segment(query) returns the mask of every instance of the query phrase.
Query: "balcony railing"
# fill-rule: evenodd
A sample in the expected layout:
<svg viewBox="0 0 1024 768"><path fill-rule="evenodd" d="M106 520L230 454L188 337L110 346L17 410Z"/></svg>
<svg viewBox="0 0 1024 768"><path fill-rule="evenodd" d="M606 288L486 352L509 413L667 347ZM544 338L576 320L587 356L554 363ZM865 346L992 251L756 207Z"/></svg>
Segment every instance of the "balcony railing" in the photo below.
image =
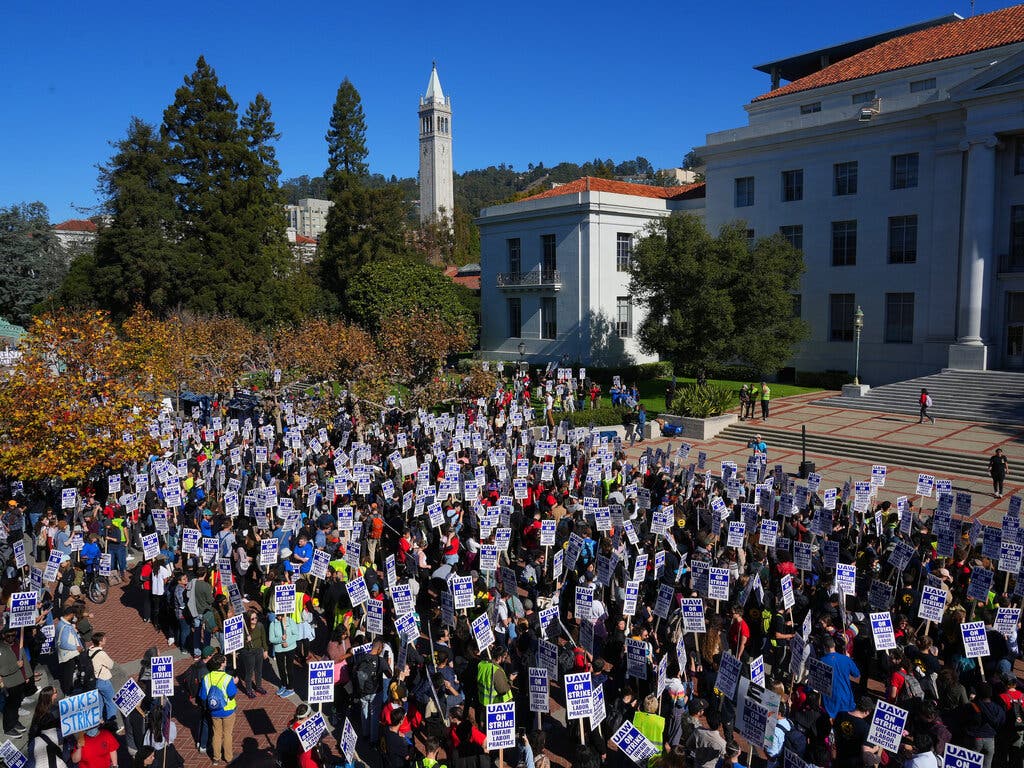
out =
<svg viewBox="0 0 1024 768"><path fill-rule="evenodd" d="M562 280L558 270L534 270L526 272L506 272L497 274L497 284L499 288L541 288L548 287L557 290L561 288Z"/></svg>
<svg viewBox="0 0 1024 768"><path fill-rule="evenodd" d="M998 271L1001 273L1017 273L1024 272L1024 254L1014 254L1000 254L998 257Z"/></svg>

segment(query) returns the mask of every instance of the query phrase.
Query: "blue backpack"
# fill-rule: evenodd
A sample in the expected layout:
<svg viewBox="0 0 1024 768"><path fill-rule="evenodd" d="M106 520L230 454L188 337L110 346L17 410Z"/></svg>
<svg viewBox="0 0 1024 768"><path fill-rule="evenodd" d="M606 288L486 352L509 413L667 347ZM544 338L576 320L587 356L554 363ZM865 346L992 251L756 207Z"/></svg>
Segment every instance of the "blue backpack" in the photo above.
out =
<svg viewBox="0 0 1024 768"><path fill-rule="evenodd" d="M222 711L227 705L227 700L223 690L219 686L210 685L207 694L207 707L211 713Z"/></svg>

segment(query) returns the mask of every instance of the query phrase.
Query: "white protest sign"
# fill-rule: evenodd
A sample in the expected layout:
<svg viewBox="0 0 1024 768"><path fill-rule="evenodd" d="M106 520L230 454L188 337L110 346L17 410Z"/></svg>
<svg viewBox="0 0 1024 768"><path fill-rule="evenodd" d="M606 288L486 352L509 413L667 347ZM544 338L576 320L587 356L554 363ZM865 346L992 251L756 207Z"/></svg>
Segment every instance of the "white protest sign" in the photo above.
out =
<svg viewBox="0 0 1024 768"><path fill-rule="evenodd" d="M735 696L741 673L742 664L739 659L727 652L721 658L720 666L717 674L715 686L720 691L731 701L735 701Z"/></svg>
<svg viewBox="0 0 1024 768"><path fill-rule="evenodd" d="M17 628L33 626L36 622L39 597L37 593L33 591L27 592L16 592L11 596L8 628Z"/></svg>
<svg viewBox="0 0 1024 768"><path fill-rule="evenodd" d="M483 654L486 650L494 641L494 636L487 613L483 613L472 622L472 631L477 644L479 652Z"/></svg>
<svg viewBox="0 0 1024 768"><path fill-rule="evenodd" d="M245 616L238 615L224 619L223 626L223 653L228 654L239 651L243 648L244 643L245 625Z"/></svg>
<svg viewBox="0 0 1024 768"><path fill-rule="evenodd" d="M350 601L353 606L357 606L365 604L369 599L369 593L363 576L358 576L346 582L346 588Z"/></svg>
<svg viewBox="0 0 1024 768"><path fill-rule="evenodd" d="M307 703L325 703L334 701L334 662L330 660L323 661L310 661L308 667L308 686Z"/></svg>
<svg viewBox="0 0 1024 768"><path fill-rule="evenodd" d="M129 678L126 682L116 693L114 697L114 701L118 708L126 718L141 704L145 697L144 691L142 689L133 678Z"/></svg>
<svg viewBox="0 0 1024 768"><path fill-rule="evenodd" d="M882 651L895 649L897 647L892 620L890 612L886 611L869 614L876 651Z"/></svg>
<svg viewBox="0 0 1024 768"><path fill-rule="evenodd" d="M358 740L358 735L350 721L346 716L344 723L342 737L339 744L340 750L345 755L347 762L354 763L356 745Z"/></svg>
<svg viewBox="0 0 1024 768"><path fill-rule="evenodd" d="M311 717L296 726L295 730L304 751L312 750L320 741L327 729L327 724L321 712L317 712Z"/></svg>
<svg viewBox="0 0 1024 768"><path fill-rule="evenodd" d="M943 617L947 599L947 592L941 588L924 585L919 605L918 618L934 622L941 622Z"/></svg>
<svg viewBox="0 0 1024 768"><path fill-rule="evenodd" d="M993 622L993 629L1007 637L1016 634L1021 612L1021 608L1005 607L998 607L997 614Z"/></svg>
<svg viewBox="0 0 1024 768"><path fill-rule="evenodd" d="M530 712L535 712L548 713L550 708L549 685L548 669L541 667L531 667L528 669L529 681Z"/></svg>
<svg viewBox="0 0 1024 768"><path fill-rule="evenodd" d="M151 660L151 696L155 698L159 696L173 696L174 690L174 675L173 664L174 660L172 656L153 656Z"/></svg>
<svg viewBox="0 0 1024 768"><path fill-rule="evenodd" d="M637 765L643 767L647 766L649 759L658 752L658 748L645 737L630 721L626 720L612 737L612 742Z"/></svg>
<svg viewBox="0 0 1024 768"><path fill-rule="evenodd" d="M488 704L486 708L486 743L488 751L515 748L515 701Z"/></svg>
<svg viewBox="0 0 1024 768"><path fill-rule="evenodd" d="M384 631L384 607L383 600L376 599L372 599L366 602L366 621L367 631L374 635L383 635Z"/></svg>
<svg viewBox="0 0 1024 768"><path fill-rule="evenodd" d="M703 600L700 598L682 598L682 610L683 626L684 632L701 633L706 632Z"/></svg>
<svg viewBox="0 0 1024 768"><path fill-rule="evenodd" d="M80 732L99 727L102 722L102 697L98 690L91 690L77 695L60 698L58 702L60 721L60 732L62 737L67 737Z"/></svg>
<svg viewBox="0 0 1024 768"><path fill-rule="evenodd" d="M279 616L286 615L291 615L295 613L296 591L294 584L283 584L274 586L274 613Z"/></svg>
<svg viewBox="0 0 1024 768"><path fill-rule="evenodd" d="M709 571L708 595L709 599L722 600L729 600L729 570L726 568L721 568L711 567Z"/></svg>
<svg viewBox="0 0 1024 768"><path fill-rule="evenodd" d="M978 658L987 657L990 652L984 622L979 621L977 622L969 622L961 624L961 631L965 652L965 657L970 658Z"/></svg>
<svg viewBox="0 0 1024 768"><path fill-rule="evenodd" d="M564 679L564 683L566 703L566 715L568 719L579 719L591 716L592 692L592 676L590 672L585 673L567 674Z"/></svg>
<svg viewBox="0 0 1024 768"><path fill-rule="evenodd" d="M27 765L27 758L14 746L10 740L6 740L3 744L0 744L0 760L9 768L25 768Z"/></svg>
<svg viewBox="0 0 1024 768"><path fill-rule="evenodd" d="M907 718L909 712L883 700L878 700L876 705L867 739L868 743L873 744L893 753L898 752Z"/></svg>
<svg viewBox="0 0 1024 768"><path fill-rule="evenodd" d="M942 768L983 768L985 761L985 755L979 752L973 751L961 746L956 745L947 741L943 757Z"/></svg>

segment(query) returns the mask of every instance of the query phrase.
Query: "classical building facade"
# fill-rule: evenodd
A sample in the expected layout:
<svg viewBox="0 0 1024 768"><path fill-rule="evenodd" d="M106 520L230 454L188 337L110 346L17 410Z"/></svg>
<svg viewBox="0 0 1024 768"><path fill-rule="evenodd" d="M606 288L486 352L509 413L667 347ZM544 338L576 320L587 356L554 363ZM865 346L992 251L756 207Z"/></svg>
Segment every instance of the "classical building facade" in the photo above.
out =
<svg viewBox="0 0 1024 768"><path fill-rule="evenodd" d="M521 338L531 357L592 359L591 312L625 325L625 276L615 272L616 242L673 210L701 210L712 233L728 222L744 220L753 238L780 233L803 251L806 269L795 305L812 330L791 364L800 371L853 370L855 350L854 314L859 306L865 317L860 350L860 378L873 385L935 372L943 368L1023 368L1024 358L1024 5L966 19L952 15L758 66L771 77L772 89L747 104L748 125L708 134L706 144L696 150L704 163L706 185L699 198L661 199L577 187L555 189L533 199L486 209L480 215L484 353L513 358ZM558 281L546 279L545 253L556 254ZM625 338L620 350L642 360L633 342ZM757 297L751 296L750 315L756 321ZM633 307L630 323L635 327L640 315Z"/></svg>
<svg viewBox="0 0 1024 768"><path fill-rule="evenodd" d="M748 126L709 134L706 145L696 150L705 164L707 183L706 222L711 229L742 218L757 237L780 232L803 250L806 268L797 306L813 333L792 362L800 370L853 370L855 350L854 312L861 306L865 317L860 354L862 379L880 384L947 368L1024 367L1024 5L966 19L954 15L757 67L772 76L773 89L747 104Z"/></svg>
<svg viewBox="0 0 1024 768"><path fill-rule="evenodd" d="M484 208L478 219L481 235L481 348L489 359L574 362L609 365L656 360L640 351L635 332L644 315L629 296L629 266L634 241L651 222L676 210L702 211L704 186L656 187L588 177L551 189L521 201Z"/></svg>

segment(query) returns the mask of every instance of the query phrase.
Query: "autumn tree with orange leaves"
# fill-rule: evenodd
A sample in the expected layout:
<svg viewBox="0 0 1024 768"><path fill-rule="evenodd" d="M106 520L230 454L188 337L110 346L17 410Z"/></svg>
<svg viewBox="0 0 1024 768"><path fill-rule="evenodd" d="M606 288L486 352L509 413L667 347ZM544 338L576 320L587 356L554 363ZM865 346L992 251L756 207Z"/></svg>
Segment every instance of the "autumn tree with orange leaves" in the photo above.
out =
<svg viewBox="0 0 1024 768"><path fill-rule="evenodd" d="M0 471L24 479L59 478L78 481L98 465L118 466L129 461L144 460L159 446L148 434L148 424L157 417L162 403L157 395L164 385L159 367L153 364L152 353L131 336L134 331L122 339L106 311L72 312L62 310L37 317L19 346L21 356L11 368L0 372Z"/></svg>

